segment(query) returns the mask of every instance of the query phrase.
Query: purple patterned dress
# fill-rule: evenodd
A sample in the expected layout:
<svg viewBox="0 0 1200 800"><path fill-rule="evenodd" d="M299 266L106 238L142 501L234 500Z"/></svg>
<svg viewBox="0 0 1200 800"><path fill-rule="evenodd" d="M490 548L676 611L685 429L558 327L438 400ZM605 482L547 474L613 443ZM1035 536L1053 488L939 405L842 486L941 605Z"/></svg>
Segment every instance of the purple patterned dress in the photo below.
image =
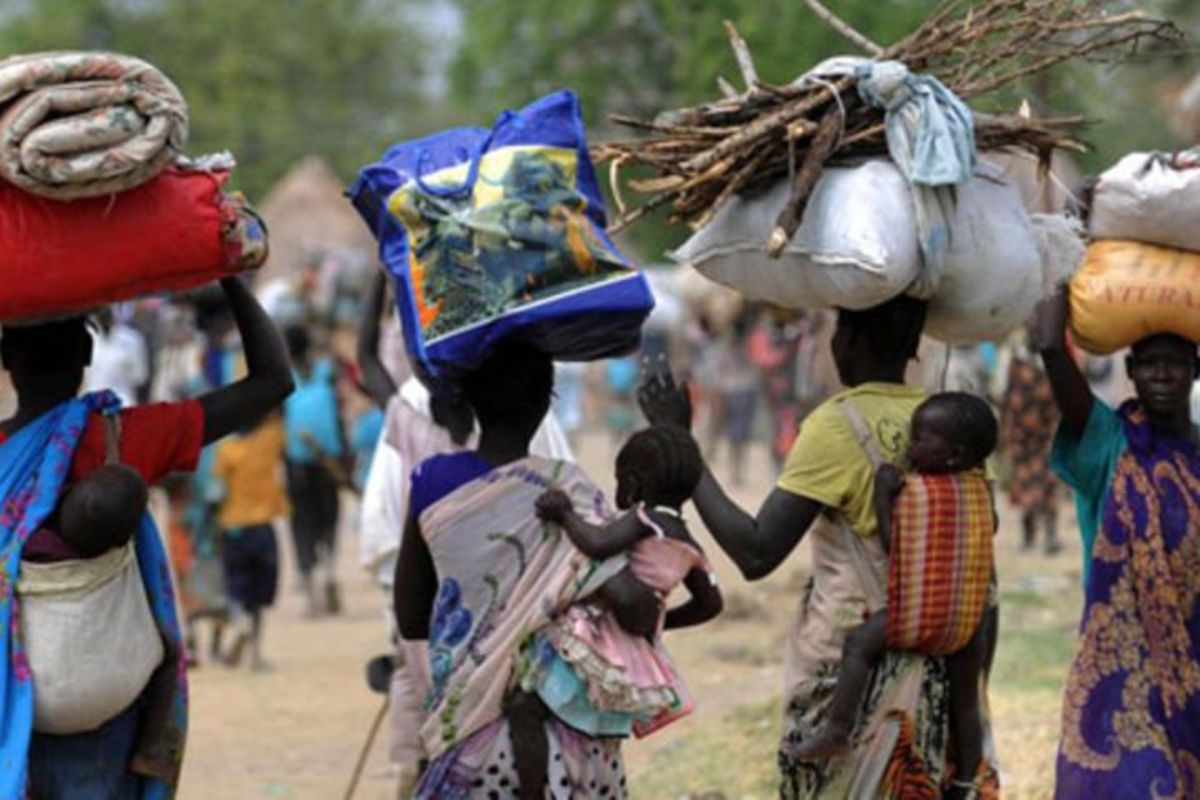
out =
<svg viewBox="0 0 1200 800"><path fill-rule="evenodd" d="M1112 452L1102 496L1094 494L1099 525L1092 545L1084 615L1077 652L1070 671L1064 701L1056 789L1057 798L1200 798L1200 511L1200 451L1194 441L1166 436L1153 430L1136 403L1127 403L1117 415L1098 402L1085 434L1065 447L1075 455L1074 470L1057 465L1082 496L1100 464L1086 453ZM1124 438L1123 447L1113 448L1116 436ZM1090 498L1080 496L1081 508Z"/></svg>

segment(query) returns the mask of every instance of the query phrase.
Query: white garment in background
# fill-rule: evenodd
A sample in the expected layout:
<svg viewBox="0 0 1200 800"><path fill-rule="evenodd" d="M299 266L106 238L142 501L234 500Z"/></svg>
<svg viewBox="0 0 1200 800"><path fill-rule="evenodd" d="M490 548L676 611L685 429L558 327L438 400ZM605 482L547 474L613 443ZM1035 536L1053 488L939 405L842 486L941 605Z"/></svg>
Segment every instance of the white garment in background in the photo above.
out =
<svg viewBox="0 0 1200 800"><path fill-rule="evenodd" d="M119 397L125 406L134 405L138 399L138 392L149 380L149 356L145 339L135 328L116 322L108 332L93 332L93 352L91 365L85 379L85 388L88 392L110 389Z"/></svg>

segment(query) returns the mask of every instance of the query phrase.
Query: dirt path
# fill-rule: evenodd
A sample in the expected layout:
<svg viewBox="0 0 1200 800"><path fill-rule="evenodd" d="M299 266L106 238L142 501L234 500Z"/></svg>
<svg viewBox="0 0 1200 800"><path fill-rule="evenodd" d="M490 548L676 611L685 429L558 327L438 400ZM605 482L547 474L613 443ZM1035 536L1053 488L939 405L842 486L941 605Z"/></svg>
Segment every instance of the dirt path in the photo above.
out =
<svg viewBox="0 0 1200 800"><path fill-rule="evenodd" d="M193 673L193 722L181 793L183 800L275 798L341 798L369 726L383 700L366 689L363 665L386 648L380 595L356 566L356 538L349 532L344 536L340 559L346 610L341 617L306 621L290 570L284 574L279 605L267 622L266 653L276 669L263 675L206 665ZM798 601L806 567L806 548L769 580L747 585L715 546L707 545L727 597L727 612L719 623L670 636L670 647L697 700L697 713L645 741L632 741L626 749L633 797L663 797L661 783L651 777L659 766L686 752L693 737L747 707L761 706L778 695L781 680L780 657L786 624ZM1044 796L1058 711L1043 701L1030 708L1017 692L995 699L997 737L1011 787L1021 789L1019 796ZM1069 552L1050 562L1017 554L1010 535L998 545L1002 576L1029 576L1033 592L1050 580L1053 590L1068 593L1078 559L1078 552ZM385 761L385 731L373 750L358 798L394 798L393 782ZM734 492L747 508L756 509L775 472L762 451L755 453L749 473L752 490ZM611 483L610 451L603 437L588 437L581 460L590 474L604 485ZM771 741L776 724L769 716L759 723L764 743ZM716 774L741 768L737 763L696 765ZM768 771L775 754L757 751L750 756ZM1032 736L1040 743L1034 752L1022 745ZM681 796L684 787L671 785L672 796Z"/></svg>

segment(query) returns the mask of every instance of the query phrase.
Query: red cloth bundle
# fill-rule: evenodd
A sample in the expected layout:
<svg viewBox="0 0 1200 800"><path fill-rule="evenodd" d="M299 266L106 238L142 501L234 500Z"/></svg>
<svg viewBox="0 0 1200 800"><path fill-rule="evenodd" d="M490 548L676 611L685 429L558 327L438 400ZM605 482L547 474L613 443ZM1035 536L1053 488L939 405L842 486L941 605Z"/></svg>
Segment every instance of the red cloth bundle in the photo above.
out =
<svg viewBox="0 0 1200 800"><path fill-rule="evenodd" d="M146 184L114 195L70 201L58 201L37 197L0 181L0 322L28 321L85 312L98 306L160 292L184 291L260 264L265 257L265 233L238 197L228 197L221 192L229 173L168 169ZM259 250L248 257L246 230L257 225Z"/></svg>
<svg viewBox="0 0 1200 800"><path fill-rule="evenodd" d="M946 475L909 475L894 504L890 550L886 640L888 649L943 656L957 651L968 645L985 612L993 568L993 543L994 529L991 495L982 469Z"/></svg>

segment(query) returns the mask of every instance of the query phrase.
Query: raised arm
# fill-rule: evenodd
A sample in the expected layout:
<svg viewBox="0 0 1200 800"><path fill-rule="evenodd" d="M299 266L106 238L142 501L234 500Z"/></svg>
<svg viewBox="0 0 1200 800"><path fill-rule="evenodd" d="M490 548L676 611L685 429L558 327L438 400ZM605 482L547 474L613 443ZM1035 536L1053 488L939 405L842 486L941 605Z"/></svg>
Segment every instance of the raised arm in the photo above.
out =
<svg viewBox="0 0 1200 800"><path fill-rule="evenodd" d="M724 491L710 470L706 468L693 500L706 526L724 552L731 558L747 580L758 580L772 573L796 547L823 507L817 501L776 488L767 497L756 516L752 516L737 505ZM692 414L686 386L678 386L669 372L661 371L645 382L638 393L642 412L653 425L674 425L690 428Z"/></svg>
<svg viewBox="0 0 1200 800"><path fill-rule="evenodd" d="M605 559L627 550L648 533L635 513L628 513L607 525L601 526L588 523L574 511L570 498L560 490L552 489L545 492L536 502L536 512L541 519L561 526L574 546L583 553L593 559Z"/></svg>
<svg viewBox="0 0 1200 800"><path fill-rule="evenodd" d="M1062 425L1069 434L1075 438L1082 437L1091 413L1094 398L1086 379L1068 349L1066 341L1066 330L1069 319L1069 300L1066 286L1062 286L1055 295L1039 304L1030 330L1031 346L1040 351L1055 399L1062 416Z"/></svg>
<svg viewBox="0 0 1200 800"><path fill-rule="evenodd" d="M719 615L723 609L723 599L720 591L707 571L698 568L690 571L685 578L684 584L690 594L690 598L682 605L668 611L665 617L664 628L668 630L694 626L707 622Z"/></svg>
<svg viewBox="0 0 1200 800"><path fill-rule="evenodd" d="M248 373L246 377L228 386L211 391L199 398L205 417L204 442L210 443L234 431L252 426L273 409L280 405L294 388L288 356L283 342L273 322L243 282L237 278L228 278L220 281L242 340Z"/></svg>
<svg viewBox="0 0 1200 800"><path fill-rule="evenodd" d="M387 275L380 269L373 279L363 311L363 318L360 324L357 351L358 364L366 390L374 403L381 408L385 407L397 390L395 382L379 357L380 323L386 296L387 282Z"/></svg>

